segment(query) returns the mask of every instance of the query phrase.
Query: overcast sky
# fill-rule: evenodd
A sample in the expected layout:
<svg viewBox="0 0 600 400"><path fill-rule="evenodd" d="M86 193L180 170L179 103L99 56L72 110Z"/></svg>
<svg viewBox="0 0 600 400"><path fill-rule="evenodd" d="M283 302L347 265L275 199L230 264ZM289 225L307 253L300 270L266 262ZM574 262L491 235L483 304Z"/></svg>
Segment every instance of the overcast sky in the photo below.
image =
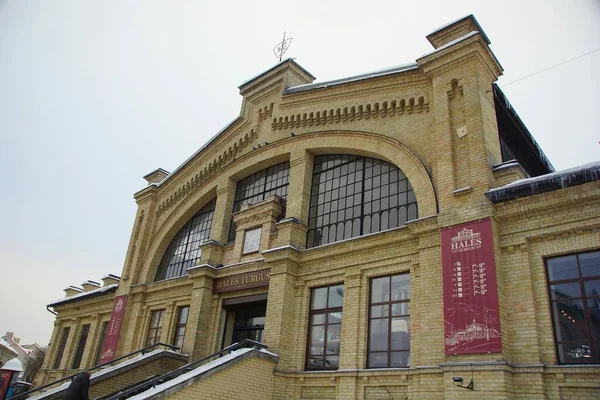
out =
<svg viewBox="0 0 600 400"><path fill-rule="evenodd" d="M473 12L490 39L492 49L506 71L499 81L500 86L600 48L600 2L591 0L551 1L331 1L106 1L0 0L0 201L0 335L12 330L26 342L48 343L55 318L44 308L49 302L63 296L62 288L112 273L120 275L136 209L132 194L146 186L142 176L158 167L172 171L238 114L241 101L237 85L276 63L272 50L285 31L294 39L288 54L320 80L329 80L410 62L433 49L424 36L439 26ZM600 159L600 50L561 66L502 88L557 170Z"/></svg>

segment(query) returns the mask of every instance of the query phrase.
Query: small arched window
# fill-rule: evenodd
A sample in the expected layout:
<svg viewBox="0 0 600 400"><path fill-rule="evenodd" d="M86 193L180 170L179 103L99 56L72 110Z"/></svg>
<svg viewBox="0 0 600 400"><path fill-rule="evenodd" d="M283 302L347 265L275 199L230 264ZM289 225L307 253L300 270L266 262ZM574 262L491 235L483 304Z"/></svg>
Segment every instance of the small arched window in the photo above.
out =
<svg viewBox="0 0 600 400"><path fill-rule="evenodd" d="M377 159L348 155L324 155L315 157L312 184L307 237L307 248L314 247L401 226L407 221L416 219L418 215L417 202L412 186L402 171L393 165Z"/></svg>
<svg viewBox="0 0 600 400"><path fill-rule="evenodd" d="M289 162L285 162L273 166L255 173L241 180L237 183L234 203L232 212L234 213L240 210L243 205L257 203L272 195L277 195L281 198L282 211L279 219L285 217L285 204L287 199L289 182ZM235 241L236 228L232 217L230 228L228 242Z"/></svg>
<svg viewBox="0 0 600 400"><path fill-rule="evenodd" d="M216 197L208 203L181 228L169 245L162 259L156 274L155 282L176 277L182 276L187 274L187 269L197 264L200 259L201 252L199 246L209 240L216 200Z"/></svg>

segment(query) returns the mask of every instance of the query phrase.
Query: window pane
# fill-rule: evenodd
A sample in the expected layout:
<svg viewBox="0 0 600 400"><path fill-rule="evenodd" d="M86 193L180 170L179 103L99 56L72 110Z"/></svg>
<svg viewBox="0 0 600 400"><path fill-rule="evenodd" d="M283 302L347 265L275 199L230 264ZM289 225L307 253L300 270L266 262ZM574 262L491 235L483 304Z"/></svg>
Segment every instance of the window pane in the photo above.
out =
<svg viewBox="0 0 600 400"><path fill-rule="evenodd" d="M408 351L403 351L399 352L393 352L391 353L390 362L390 367L394 368L407 367L410 365L410 352Z"/></svg>
<svg viewBox="0 0 600 400"><path fill-rule="evenodd" d="M556 336L558 341L574 341L587 340L586 327L583 309L583 302L580 300L562 300L564 301L553 302L553 313Z"/></svg>
<svg viewBox="0 0 600 400"><path fill-rule="evenodd" d="M388 319L376 319L371 321L370 326L370 351L388 351Z"/></svg>
<svg viewBox="0 0 600 400"><path fill-rule="evenodd" d="M391 325L391 350L409 350L410 346L409 317L401 317L399 318L392 318Z"/></svg>
<svg viewBox="0 0 600 400"><path fill-rule="evenodd" d="M342 317L343 313L341 312L333 312L328 314L327 323L330 324L341 324L342 320Z"/></svg>
<svg viewBox="0 0 600 400"><path fill-rule="evenodd" d="M311 328L311 332L310 353L311 355L324 354L324 348L325 342L324 344L325 334L325 326L316 326Z"/></svg>
<svg viewBox="0 0 600 400"><path fill-rule="evenodd" d="M336 325L328 326L327 339L327 344L326 353L327 355L334 354L339 354L340 345L341 331L341 324Z"/></svg>
<svg viewBox="0 0 600 400"><path fill-rule="evenodd" d="M386 352L381 352L377 353L370 353L369 356L368 367L371 368L386 368L387 366L387 357L388 353Z"/></svg>
<svg viewBox="0 0 600 400"><path fill-rule="evenodd" d="M325 361L325 367L328 368L338 368L339 364L339 356L331 356L327 355Z"/></svg>
<svg viewBox="0 0 600 400"><path fill-rule="evenodd" d="M410 313L410 303L408 302L400 302L402 303L398 303L392 304L392 316L400 316L409 315Z"/></svg>
<svg viewBox="0 0 600 400"><path fill-rule="evenodd" d="M558 350L559 360L563 363L573 364L577 364L590 363L592 357L591 348L589 343L580 343L576 344L570 343L568 344L558 344Z"/></svg>
<svg viewBox="0 0 600 400"><path fill-rule="evenodd" d="M401 275L396 275L391 278L391 300L394 301L401 300L405 300L410 298L409 281L409 274L405 274Z"/></svg>
<svg viewBox="0 0 600 400"><path fill-rule="evenodd" d="M600 251L597 252L587 253L579 255L580 266L581 268L581 273L583 277L589 277L600 276Z"/></svg>
<svg viewBox="0 0 600 400"><path fill-rule="evenodd" d="M328 308L333 308L342 307L343 303L343 285L337 285L339 286L334 286L329 288Z"/></svg>
<svg viewBox="0 0 600 400"><path fill-rule="evenodd" d="M587 305L590 319L590 323L592 334L593 340L600 340L600 299L596 298L598 299L588 300Z"/></svg>
<svg viewBox="0 0 600 400"><path fill-rule="evenodd" d="M378 306L372 306L371 309L371 313L370 317L373 318L388 317L388 305L382 305Z"/></svg>
<svg viewBox="0 0 600 400"><path fill-rule="evenodd" d="M326 314L315 314L317 315L313 315L312 318L311 325L323 325L325 324Z"/></svg>
<svg viewBox="0 0 600 400"><path fill-rule="evenodd" d="M593 280L589 281L585 281L584 284L586 296L595 297L596 297L600 296L600 280Z"/></svg>
<svg viewBox="0 0 600 400"><path fill-rule="evenodd" d="M578 281L573 283L568 283L552 285L551 284L550 289L551 299L556 300L568 299L573 298L581 298L581 293L580 284Z"/></svg>
<svg viewBox="0 0 600 400"><path fill-rule="evenodd" d="M322 309L326 307L327 303L327 289L329 288L324 287L326 288L322 288L314 289L312 299L311 310L320 309Z"/></svg>
<svg viewBox="0 0 600 400"><path fill-rule="evenodd" d="M384 277L382 278L377 278L372 280L371 293L371 302L374 303L389 301L390 297L389 296L390 281L390 277Z"/></svg>
<svg viewBox="0 0 600 400"><path fill-rule="evenodd" d="M189 311L189 307L185 306L187 307L181 307L180 309L179 318L179 322L180 324L184 324L187 323L188 315Z"/></svg>
<svg viewBox="0 0 600 400"><path fill-rule="evenodd" d="M570 256L560 257L549 259L547 261L548 272L548 276L550 281L557 281L569 279L575 279L579 277L578 267L577 265L576 256L572 255Z"/></svg>

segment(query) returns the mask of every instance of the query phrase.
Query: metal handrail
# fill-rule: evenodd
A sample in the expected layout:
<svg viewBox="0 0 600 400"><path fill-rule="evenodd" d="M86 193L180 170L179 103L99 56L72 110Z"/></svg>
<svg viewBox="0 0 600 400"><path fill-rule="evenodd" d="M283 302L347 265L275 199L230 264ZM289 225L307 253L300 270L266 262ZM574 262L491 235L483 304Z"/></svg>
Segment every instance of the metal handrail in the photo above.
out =
<svg viewBox="0 0 600 400"><path fill-rule="evenodd" d="M106 366L130 357L135 355L139 353L144 354L151 351L155 348L161 346L171 350L179 350L179 347L167 344L161 342L151 345L145 347L120 357L101 364L99 364L86 370L90 372L94 370L100 369ZM10 400L20 400L25 399L31 394L63 382L74 379L81 371L76 373L39 387L37 387L31 390L10 398Z"/></svg>
<svg viewBox="0 0 600 400"><path fill-rule="evenodd" d="M127 390L119 392L110 397L105 397L104 400L115 400L123 398L127 398L132 394L140 393L140 389L151 388L157 386L158 382L161 380L165 381L176 377L185 373L205 362L224 353L230 352L238 349L245 348L265 349L269 347L265 346L267 345L248 339L242 341L226 347L221 350L201 359L194 361L153 379L132 387Z"/></svg>

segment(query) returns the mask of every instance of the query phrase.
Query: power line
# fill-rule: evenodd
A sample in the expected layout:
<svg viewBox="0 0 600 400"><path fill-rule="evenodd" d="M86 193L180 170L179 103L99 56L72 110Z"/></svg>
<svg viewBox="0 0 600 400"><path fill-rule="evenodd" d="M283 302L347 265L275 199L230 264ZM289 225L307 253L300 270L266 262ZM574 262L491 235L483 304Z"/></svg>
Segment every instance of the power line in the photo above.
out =
<svg viewBox="0 0 600 400"><path fill-rule="evenodd" d="M545 69L524 77L518 79L510 82L503 85L501 85L501 87L505 87L512 84L545 72L549 70L565 64L575 60L591 54L600 50L600 48L595 49L589 52L573 58L552 66Z"/></svg>

